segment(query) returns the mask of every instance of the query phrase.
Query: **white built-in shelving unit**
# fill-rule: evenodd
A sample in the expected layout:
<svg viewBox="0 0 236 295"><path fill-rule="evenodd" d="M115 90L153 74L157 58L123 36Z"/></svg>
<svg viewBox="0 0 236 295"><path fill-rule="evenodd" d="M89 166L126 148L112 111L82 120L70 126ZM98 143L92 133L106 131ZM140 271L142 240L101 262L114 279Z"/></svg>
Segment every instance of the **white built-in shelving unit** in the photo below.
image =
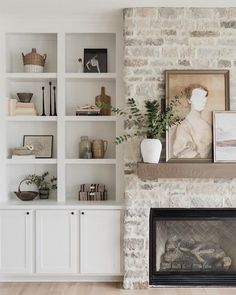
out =
<svg viewBox="0 0 236 295"><path fill-rule="evenodd" d="M119 105L119 99L122 103L121 60L121 34L112 29L105 32L98 27L98 31L68 32L63 30L49 32L48 29L41 32L37 29L35 32L22 30L15 32L7 32L3 34L2 40L5 46L1 51L3 65L1 72L2 79L1 86L3 90L0 103L1 115L1 160L1 203L19 203L14 193L17 189L19 183L27 174L47 172L58 177L58 190L50 195L49 204L52 200L58 204L78 201L78 193L81 183L104 183L108 190L108 202L121 202L123 198L122 161L122 153L121 148L114 145L115 136L120 132L122 123L116 116L99 116L95 117L87 116L80 117L75 116L76 106L94 102L96 95L100 94L101 87L105 86L107 94L111 96L113 105ZM16 98L16 92L34 92L33 101L40 115L42 111L42 86L45 86L46 112L49 113L49 81L57 87L57 110L58 116L9 116L7 103L9 98ZM10 158L12 148L22 146L24 135L53 135L53 157L49 159L18 160ZM107 48L108 54L108 73L78 73L78 58L83 56L84 48ZM86 135L91 139L103 139L108 141L108 148L104 159L78 159L80 137ZM27 54L34 47L41 54L47 53L47 58L44 73L24 73L21 53ZM40 200L34 200L35 204L39 204ZM41 204L47 204L46 200Z"/></svg>

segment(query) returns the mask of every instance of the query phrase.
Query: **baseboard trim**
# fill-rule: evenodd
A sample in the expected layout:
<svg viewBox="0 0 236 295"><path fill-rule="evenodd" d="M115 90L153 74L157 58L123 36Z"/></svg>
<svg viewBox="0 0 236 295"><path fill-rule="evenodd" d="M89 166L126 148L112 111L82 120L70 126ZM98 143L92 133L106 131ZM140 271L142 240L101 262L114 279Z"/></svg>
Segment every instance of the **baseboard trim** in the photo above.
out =
<svg viewBox="0 0 236 295"><path fill-rule="evenodd" d="M123 280L123 276L86 276L78 275L74 276L72 275L64 276L66 275L60 276L42 276L36 275L18 276L10 275L2 276L1 274L0 278L0 282L122 282Z"/></svg>

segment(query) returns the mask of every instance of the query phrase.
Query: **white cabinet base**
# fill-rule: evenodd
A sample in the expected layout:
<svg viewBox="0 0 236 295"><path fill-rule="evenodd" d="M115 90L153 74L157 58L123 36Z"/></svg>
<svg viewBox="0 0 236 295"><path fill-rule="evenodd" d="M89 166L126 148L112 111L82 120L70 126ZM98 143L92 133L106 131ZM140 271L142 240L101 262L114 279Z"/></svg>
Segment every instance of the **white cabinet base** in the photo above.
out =
<svg viewBox="0 0 236 295"><path fill-rule="evenodd" d="M1 210L0 213L0 275L5 273L10 274L15 274L13 273L22 274L26 273L29 274L33 272L33 211L17 210Z"/></svg>
<svg viewBox="0 0 236 295"><path fill-rule="evenodd" d="M78 233L78 218L76 210L37 210L36 213L36 273L41 274L46 274L51 273L55 274L60 273L65 274L72 273L76 273L77 271Z"/></svg>

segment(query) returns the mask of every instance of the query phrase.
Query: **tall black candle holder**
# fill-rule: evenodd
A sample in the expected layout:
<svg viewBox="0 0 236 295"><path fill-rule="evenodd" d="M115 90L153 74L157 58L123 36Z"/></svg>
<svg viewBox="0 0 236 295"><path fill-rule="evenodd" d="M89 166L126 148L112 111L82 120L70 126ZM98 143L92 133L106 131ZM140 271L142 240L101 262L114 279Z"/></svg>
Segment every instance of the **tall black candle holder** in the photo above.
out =
<svg viewBox="0 0 236 295"><path fill-rule="evenodd" d="M56 88L54 85L53 89L54 93L54 114L52 115L57 116L57 110L56 97Z"/></svg>
<svg viewBox="0 0 236 295"><path fill-rule="evenodd" d="M52 82L49 82L50 90L50 109L49 116L52 116L52 101L51 90Z"/></svg>
<svg viewBox="0 0 236 295"><path fill-rule="evenodd" d="M45 105L44 92L45 88L43 85L42 90L42 115L40 116L46 116L45 111Z"/></svg>

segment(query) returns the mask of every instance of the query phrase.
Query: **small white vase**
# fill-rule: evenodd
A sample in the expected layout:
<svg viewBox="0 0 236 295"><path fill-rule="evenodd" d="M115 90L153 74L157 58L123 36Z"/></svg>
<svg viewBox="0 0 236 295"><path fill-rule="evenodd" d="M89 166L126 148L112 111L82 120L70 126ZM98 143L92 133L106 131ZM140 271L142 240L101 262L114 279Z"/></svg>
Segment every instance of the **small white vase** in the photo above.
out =
<svg viewBox="0 0 236 295"><path fill-rule="evenodd" d="M149 163L159 163L162 148L162 144L160 140L158 139L143 139L141 143L141 152L143 159L144 162Z"/></svg>

